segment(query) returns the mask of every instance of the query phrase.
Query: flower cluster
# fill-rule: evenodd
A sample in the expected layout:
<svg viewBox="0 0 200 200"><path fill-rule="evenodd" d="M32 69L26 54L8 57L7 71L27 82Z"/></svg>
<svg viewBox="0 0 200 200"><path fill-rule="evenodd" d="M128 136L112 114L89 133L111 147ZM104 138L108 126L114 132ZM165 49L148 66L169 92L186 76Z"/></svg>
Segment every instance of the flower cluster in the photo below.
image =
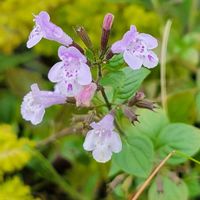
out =
<svg viewBox="0 0 200 200"><path fill-rule="evenodd" d="M48 74L48 79L54 84L54 91L41 91L37 84L31 84L31 91L25 95L21 107L21 113L23 118L35 125L41 123L42 120L45 113L45 109L53 105L66 103L69 98L73 98L76 102L76 106L89 107L92 99L98 89L101 91L103 96L106 100L109 110L112 108L105 96L104 88L99 89L101 87L98 83L100 78L102 77L102 72L95 81L92 76L91 69L93 65L84 54L84 50L77 44L59 27L50 21L50 17L47 12L43 11L34 17L35 25L29 36L26 47L31 48L34 46L43 38L57 42L61 44L58 50L58 56L61 60L53 65ZM114 54L122 53L125 61L133 70L138 70L143 65L148 68L153 68L159 63L156 54L151 50L157 47L157 40L153 37L147 34L137 32L136 27L132 25L129 31L123 36L122 40L115 42L109 50L108 45L108 41L114 17L112 14L108 13L104 19L102 29L101 46L99 59L104 59L110 57ZM87 134L83 146L85 150L92 151L92 154L95 160L99 162L106 162L111 159L112 153L117 153L121 151L122 147L122 143L119 135L114 130L115 119L113 114L110 113L105 116L98 123L92 122L90 125L92 129ZM92 42L83 27L79 27L76 31L87 47L94 53Z"/></svg>

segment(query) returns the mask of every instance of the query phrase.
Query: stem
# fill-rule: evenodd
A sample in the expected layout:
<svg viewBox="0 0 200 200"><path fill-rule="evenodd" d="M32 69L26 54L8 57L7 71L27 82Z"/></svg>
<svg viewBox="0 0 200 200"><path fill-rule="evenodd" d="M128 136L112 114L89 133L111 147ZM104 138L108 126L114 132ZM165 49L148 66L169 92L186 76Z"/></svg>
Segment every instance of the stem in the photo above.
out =
<svg viewBox="0 0 200 200"><path fill-rule="evenodd" d="M167 99L166 82L166 61L167 47L169 35L172 22L171 20L168 20L165 26L164 31L162 42L161 53L161 66L160 70L161 86L161 97L162 105L163 109L167 112Z"/></svg>
<svg viewBox="0 0 200 200"><path fill-rule="evenodd" d="M73 127L63 129L57 133L53 134L45 139L41 141L38 142L36 146L37 147L45 146L51 143L60 138L73 133L76 133L82 130L83 128L83 124L81 123L75 126L71 126Z"/></svg>
<svg viewBox="0 0 200 200"><path fill-rule="evenodd" d="M142 185L136 193L131 200L137 200L142 193L149 184L151 181L163 166L168 160L171 156L175 154L176 151L175 150L171 152L160 162L160 163L153 171L147 179Z"/></svg>
<svg viewBox="0 0 200 200"><path fill-rule="evenodd" d="M104 89L104 87L100 86L100 90L105 102L108 109L110 111L112 110L112 106L108 99ZM115 118L114 123L116 128L119 132L120 133L124 135L125 135L125 134L120 127L117 121L116 120ZM99 74L98 80L102 77L102 73L101 66L102 65L98 64L98 76Z"/></svg>

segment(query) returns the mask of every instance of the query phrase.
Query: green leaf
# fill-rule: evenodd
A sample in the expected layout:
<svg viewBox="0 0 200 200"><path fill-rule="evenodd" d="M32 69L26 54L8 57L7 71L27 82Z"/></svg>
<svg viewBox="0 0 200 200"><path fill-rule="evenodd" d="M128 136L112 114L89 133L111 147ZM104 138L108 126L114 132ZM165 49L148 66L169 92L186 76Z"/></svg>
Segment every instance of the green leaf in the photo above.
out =
<svg viewBox="0 0 200 200"><path fill-rule="evenodd" d="M0 72L1 72L10 68L12 68L18 66L20 64L25 63L37 57L31 52L27 52L25 53L14 55L14 54L11 56L0 54L0 64L1 62Z"/></svg>
<svg viewBox="0 0 200 200"><path fill-rule="evenodd" d="M180 91L182 92L176 93L174 94L169 97L167 102L168 106L168 114L171 122L180 122L193 123L196 119L196 112L195 97L196 91L193 89L189 89L191 90ZM179 107L181 106L179 105L185 105L183 106Z"/></svg>
<svg viewBox="0 0 200 200"><path fill-rule="evenodd" d="M189 156L193 156L200 148L200 130L192 126L181 123L175 123L167 126L162 130L158 137L157 142L157 146L159 146L158 151L159 156L160 155L161 159L167 156L167 154L173 150L178 150L188 155ZM167 163L173 164L177 164L185 162L187 158L180 157L180 155L175 155L169 159Z"/></svg>
<svg viewBox="0 0 200 200"><path fill-rule="evenodd" d="M149 189L148 194L148 200L187 200L188 198L188 190L187 186L184 181L181 181L181 179L179 183L177 183L173 182L170 178L162 176L161 178L160 176L161 181L160 186L161 184L162 190L160 193L158 186L158 185L156 182L156 180L154 181Z"/></svg>
<svg viewBox="0 0 200 200"><path fill-rule="evenodd" d="M116 72L112 72L107 74L101 79L99 83L103 86L110 86L116 89L121 86L121 84L120 80L124 79L123 80L126 78L124 73L122 72L124 71L114 71Z"/></svg>
<svg viewBox="0 0 200 200"><path fill-rule="evenodd" d="M138 109L136 112L136 114L140 116L138 116L139 123L135 123L135 125L132 125L126 118L122 118L120 124L125 131L128 135L136 134L141 135L145 135L154 141L155 141L157 137L160 132L165 126L169 124L169 121L166 115L162 109L156 109L155 112L149 111L151 110L142 109Z"/></svg>
<svg viewBox="0 0 200 200"><path fill-rule="evenodd" d="M131 97L139 88L144 79L145 79L150 72L148 69L144 68L142 68L138 70L133 70L129 67L126 67L118 71L109 73L101 79L100 84L103 86L109 86L113 88L114 88L113 101L113 103L121 103L125 101Z"/></svg>
<svg viewBox="0 0 200 200"><path fill-rule="evenodd" d="M129 67L125 67L127 68L122 69L122 71L125 75L124 78L117 80L121 82L121 84L119 88L118 87L113 97L115 102L121 103L130 98L139 88L144 79L145 79L150 72L148 69L144 68L142 68L138 70L133 70Z"/></svg>
<svg viewBox="0 0 200 200"><path fill-rule="evenodd" d="M117 54L119 55L114 55L108 62L105 66L107 68L111 70L115 70L115 71L120 68L124 65L124 61L123 56L122 54Z"/></svg>
<svg viewBox="0 0 200 200"><path fill-rule="evenodd" d="M140 177L147 177L152 169L153 163L153 155L154 157L153 145L151 141L148 138L140 136L131 136L133 137L128 137L126 141L123 141L123 148L121 152L113 155L114 162L116 162L122 170L130 174Z"/></svg>

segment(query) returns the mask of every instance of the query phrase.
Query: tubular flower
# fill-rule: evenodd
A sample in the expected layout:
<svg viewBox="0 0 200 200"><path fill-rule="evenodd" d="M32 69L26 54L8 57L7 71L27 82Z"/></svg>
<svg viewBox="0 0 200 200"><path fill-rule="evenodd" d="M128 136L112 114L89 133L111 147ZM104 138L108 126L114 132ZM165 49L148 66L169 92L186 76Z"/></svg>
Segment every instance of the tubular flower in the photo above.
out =
<svg viewBox="0 0 200 200"><path fill-rule="evenodd" d="M34 46L43 38L50 40L52 40L62 44L66 46L69 46L73 41L61 28L54 24L50 21L50 17L47 12L43 11L42 11L38 14L40 15L36 15L34 21L35 21L35 25L29 36L29 38L27 42L27 46L28 48L32 48Z"/></svg>
<svg viewBox="0 0 200 200"><path fill-rule="evenodd" d="M143 64L146 68L151 68L155 67L158 63L158 59L157 55L151 50L158 46L158 43L156 39L152 36L148 34L142 33L137 32L137 31L135 26L131 25L130 30L124 34L122 40L116 42L112 45L111 49L113 53L123 53L123 57L126 63L134 70L140 69Z"/></svg>
<svg viewBox="0 0 200 200"><path fill-rule="evenodd" d="M59 57L62 61L55 64L50 70L48 74L48 77L51 82L57 83L55 87L57 91L66 96L71 97L75 96L82 90L83 86L88 85L92 82L92 78L91 74L90 69L86 63L87 61L86 57L77 49L75 47L71 47L67 48L63 46L61 46L58 51L58 53Z"/></svg>
<svg viewBox="0 0 200 200"><path fill-rule="evenodd" d="M89 125L94 129L88 132L85 139L83 146L86 151L92 151L93 156L96 161L104 163L110 160L112 155L112 152L117 153L121 151L122 147L121 139L117 133L113 131L114 127L114 123L113 125L114 120L113 116L111 114L107 114L102 120L97 123L94 122Z"/></svg>
<svg viewBox="0 0 200 200"><path fill-rule="evenodd" d="M89 107L90 105L90 103L94 95L97 88L96 84L95 83L91 83L91 84L84 86L83 88L77 96L75 96L76 101L76 105L79 106L84 106Z"/></svg>
<svg viewBox="0 0 200 200"><path fill-rule="evenodd" d="M39 89L37 84L32 84L31 87L31 91L24 96L23 101L21 105L21 113L23 118L28 121L32 121L30 122L35 125L40 123L42 120L45 113L45 108L47 108L53 105L58 104L64 104L66 101L66 97L60 94L54 93L56 92L46 91L42 91Z"/></svg>

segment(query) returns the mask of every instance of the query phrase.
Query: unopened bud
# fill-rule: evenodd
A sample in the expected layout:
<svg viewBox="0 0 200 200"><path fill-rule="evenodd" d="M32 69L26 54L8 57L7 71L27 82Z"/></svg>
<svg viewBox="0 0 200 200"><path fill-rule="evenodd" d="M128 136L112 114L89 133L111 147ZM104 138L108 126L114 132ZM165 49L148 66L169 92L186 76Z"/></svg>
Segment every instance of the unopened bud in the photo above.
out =
<svg viewBox="0 0 200 200"><path fill-rule="evenodd" d="M135 97L136 101L140 101L144 99L145 98L145 94L143 92L139 91L140 92L136 92Z"/></svg>
<svg viewBox="0 0 200 200"><path fill-rule="evenodd" d="M107 46L110 33L111 28L113 23L114 17L115 16L110 13L109 13L107 14L106 14L104 18L102 30L101 43L101 47L102 53L106 53L105 52Z"/></svg>
<svg viewBox="0 0 200 200"><path fill-rule="evenodd" d="M103 23L103 29L107 30L108 32L111 28L113 23L114 17L115 16L110 13L109 13L105 15Z"/></svg>
<svg viewBox="0 0 200 200"><path fill-rule="evenodd" d="M134 105L138 102L143 100L145 98L145 94L142 92L136 92L135 96L133 98L132 96L132 100L131 98L129 102L128 103L129 108L130 107Z"/></svg>
<svg viewBox="0 0 200 200"><path fill-rule="evenodd" d="M134 124L136 121L139 122L138 118L138 114L137 116L132 110L129 109L131 108L126 107L122 110L124 111L124 115L128 118L133 125L134 125Z"/></svg>
<svg viewBox="0 0 200 200"><path fill-rule="evenodd" d="M84 27L80 26L77 26L75 29L76 32L81 39L84 43L89 49L92 49L93 47L92 43Z"/></svg>
<svg viewBox="0 0 200 200"><path fill-rule="evenodd" d="M154 110L156 107L154 103L153 102L145 101L144 100L142 101L135 102L137 103L135 105L140 108L144 108L154 111Z"/></svg>

